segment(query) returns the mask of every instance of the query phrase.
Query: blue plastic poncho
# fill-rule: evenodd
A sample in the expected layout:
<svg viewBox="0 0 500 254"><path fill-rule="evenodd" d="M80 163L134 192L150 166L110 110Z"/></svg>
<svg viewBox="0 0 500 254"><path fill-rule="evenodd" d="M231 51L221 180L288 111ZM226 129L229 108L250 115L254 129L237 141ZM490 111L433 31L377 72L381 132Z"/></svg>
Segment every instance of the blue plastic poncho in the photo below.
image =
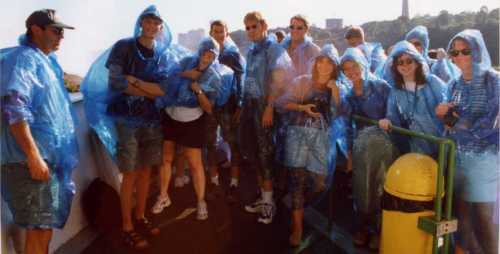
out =
<svg viewBox="0 0 500 254"><path fill-rule="evenodd" d="M499 97L498 91L500 83L500 78L499 73L492 68L490 57L481 34L478 30L466 30L453 37L448 47L450 49L457 38L467 41L472 52L472 65L473 77L470 82L466 82L462 76L450 82L449 93L450 102L456 105L457 112L460 116L459 120L451 131L453 138L457 141L459 150L482 152L488 147L493 146L494 150L498 150L499 134L498 111Z"/></svg>
<svg viewBox="0 0 500 254"><path fill-rule="evenodd" d="M340 118L349 111L348 104L345 98L346 92L340 84L341 80L335 80L340 90L341 101L338 107L331 96L331 89L327 87L319 88L316 87L311 75L304 75L296 78L285 94L278 100L277 104L285 109L287 104L294 103L301 105L314 104L316 112L322 115L318 118L310 117L306 112L290 111L285 144L285 158L284 163L286 167L290 168L292 176L296 175L296 171L301 171L306 170L312 180L307 188L312 188L313 192L323 191L327 188L336 166L337 154L337 144L343 146L346 141L347 126L345 121ZM330 44L323 47L318 57L327 57L335 66L339 66L338 54L334 46ZM297 191L305 191L302 183L296 183L303 180L292 177L292 182L290 187L293 194Z"/></svg>
<svg viewBox="0 0 500 254"><path fill-rule="evenodd" d="M24 226L35 226L39 228L62 228L67 220L70 211L72 198L75 192L75 186L71 179L72 170L76 167L79 157L78 145L76 140L75 125L76 118L72 110L72 105L64 85L63 77L64 73L54 54L46 55L33 44L27 41L25 35L20 38L20 46L0 50L0 87L2 115L1 138L1 164L26 162L26 157L9 130L9 125L23 121L28 123L31 134L35 141L42 157L47 161L51 171L51 197L40 197L39 204L50 204L52 216L51 221L31 221L32 225L21 225ZM25 206L30 207L30 197L25 197L21 200L14 199L12 193L8 193L3 190L4 199L12 206L12 202L23 202ZM14 214L15 222L25 220L16 216L28 216L24 214ZM26 186L18 186L15 188L26 188Z"/></svg>
<svg viewBox="0 0 500 254"><path fill-rule="evenodd" d="M218 59L219 63L227 66L232 69L234 73L233 77L234 79L234 83L233 88L231 92L235 97L237 106L241 107L243 103L244 89L244 80L245 76L246 62L243 56L241 55L237 46L230 37L227 37L224 42L224 46L220 54Z"/></svg>
<svg viewBox="0 0 500 254"><path fill-rule="evenodd" d="M289 52L288 49L291 43L291 38L288 34L281 43L281 44L288 52L293 64L293 70L291 74L293 78L309 73L312 66L312 63L319 54L320 48L315 44L310 36L306 36L303 42L294 49L293 52Z"/></svg>
<svg viewBox="0 0 500 254"><path fill-rule="evenodd" d="M370 72L375 72L379 66L383 65L386 61L387 57L383 48L381 44L377 42L366 42L357 46L364 54L368 61L370 68Z"/></svg>
<svg viewBox="0 0 500 254"><path fill-rule="evenodd" d="M289 73L292 67L292 63L290 58L285 49L278 44L272 36L268 36L260 41L251 45L247 54L247 64L245 80L245 97L255 99L263 100L270 92L269 84L272 71L276 69L284 69Z"/></svg>
<svg viewBox="0 0 500 254"><path fill-rule="evenodd" d="M353 163L353 196L357 211L364 216L369 216L373 217L370 225L360 225L360 227L364 227L368 226L377 231L377 223L376 218L380 217L381 207L381 199L383 192L383 185L386 171L396 157L397 151L396 147L392 144L388 134L375 126L366 127L363 123L353 122L355 129L351 138L353 139L352 159ZM387 100L390 90L390 86L383 80L377 78L370 72L368 63L362 52L357 48L348 48L344 53L340 61L341 65L348 61L356 62L361 69L362 77L362 96L356 96L352 82L349 79L350 90L348 98L351 108L351 113L370 118L375 120L379 120L385 117Z"/></svg>
<svg viewBox="0 0 500 254"><path fill-rule="evenodd" d="M204 52L209 51L215 53L215 58L208 68L205 69L197 81L213 106L218 107L223 106L227 101L233 89L234 80L233 77L233 71L228 67L219 63L217 59L219 55L219 48L217 42L211 38L206 38L199 45L196 55L183 58L180 63L179 72L175 75L180 75L181 72L193 69L198 66L200 58ZM189 86L194 81L188 78L178 77L175 82L171 82L168 86L166 95L157 99L156 105L161 108L174 106L193 107L199 107L198 99Z"/></svg>
<svg viewBox="0 0 500 254"><path fill-rule="evenodd" d="M81 85L86 113L90 126L94 129L112 157L116 155L116 137L115 122L119 122L131 127L150 126L159 125L159 114L153 101L139 96L130 96L123 93L129 84L124 75L131 75L146 81L159 83L163 89L175 78L174 74L178 67L178 60L188 53L180 47L171 44L171 34L167 24L160 14L156 7L152 5L145 9L139 16L135 25L133 37L120 40L110 49L106 50L91 66ZM141 53L136 42L141 33L141 24L142 18L149 15L163 19L163 29L155 39L153 57L144 57Z"/></svg>
<svg viewBox="0 0 500 254"><path fill-rule="evenodd" d="M422 45L423 52L421 53L427 62L431 70L431 73L439 77L446 83L450 80L455 78L459 76L460 72L458 68L448 59L444 58L439 60L431 59L428 55L430 44L428 32L427 28L424 26L417 26L405 35L405 40L409 41L414 39L419 41Z"/></svg>
<svg viewBox="0 0 500 254"><path fill-rule="evenodd" d="M426 61L423 57L412 44L406 41L401 41L396 44L388 59L384 68L386 73L391 77L389 83L392 88L388 99L387 112L386 117L391 121L393 125L410 129L410 130L436 136L442 135L443 130L443 126L440 120L435 116L435 107L446 99L446 91L444 83L434 75L430 74ZM421 88L416 88L415 92L397 88L393 77L392 68L395 59L403 54L406 54L423 66L422 67L426 82ZM410 138L410 148L412 152L418 152L436 156L437 146L421 139Z"/></svg>

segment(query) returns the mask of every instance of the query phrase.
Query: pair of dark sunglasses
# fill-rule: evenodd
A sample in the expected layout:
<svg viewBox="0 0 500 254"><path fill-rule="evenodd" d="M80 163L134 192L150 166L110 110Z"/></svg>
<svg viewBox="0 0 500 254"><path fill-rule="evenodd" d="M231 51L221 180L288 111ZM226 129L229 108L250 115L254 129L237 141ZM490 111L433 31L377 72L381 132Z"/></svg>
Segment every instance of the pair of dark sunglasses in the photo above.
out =
<svg viewBox="0 0 500 254"><path fill-rule="evenodd" d="M246 31L253 30L257 28L257 24L253 24L255 25L247 26L245 27Z"/></svg>
<svg viewBox="0 0 500 254"><path fill-rule="evenodd" d="M467 49L457 50L453 49L448 52L448 54L452 57L456 57L460 54L464 55L465 56L471 55L472 51L471 49Z"/></svg>
<svg viewBox="0 0 500 254"><path fill-rule="evenodd" d="M303 30L306 28L302 26L296 26L290 25L289 28L291 30L300 30L298 31Z"/></svg>
<svg viewBox="0 0 500 254"><path fill-rule="evenodd" d="M396 63L397 66L408 65L410 65L414 63L414 60L412 59L405 59L403 60L397 60Z"/></svg>
<svg viewBox="0 0 500 254"><path fill-rule="evenodd" d="M62 36L64 33L64 29L59 27L49 26L47 26L47 28L52 30L53 33L59 36Z"/></svg>

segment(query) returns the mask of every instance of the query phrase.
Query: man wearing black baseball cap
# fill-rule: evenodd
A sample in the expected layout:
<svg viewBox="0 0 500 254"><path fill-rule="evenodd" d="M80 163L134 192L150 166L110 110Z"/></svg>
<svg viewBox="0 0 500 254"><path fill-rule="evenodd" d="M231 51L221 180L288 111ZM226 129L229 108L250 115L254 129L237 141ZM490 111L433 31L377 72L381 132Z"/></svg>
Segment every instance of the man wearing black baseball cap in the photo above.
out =
<svg viewBox="0 0 500 254"><path fill-rule="evenodd" d="M63 85L63 71L54 54L63 38L63 29L75 29L56 20L54 10L44 9L33 12L26 21L27 33L21 37L19 46L0 50L0 88L2 122L0 134L1 144L0 155L2 195L12 213L15 224L26 229L26 237L24 253L32 254L48 253L53 228L63 228L69 215L74 191L74 185L71 179L71 171L77 166L79 155L75 132L75 126L71 111L72 104Z"/></svg>
<svg viewBox="0 0 500 254"><path fill-rule="evenodd" d="M59 49L60 41L64 38L64 29L74 29L74 27L65 24L60 21L55 15L56 11L51 9L43 9L34 12L27 18L26 22L27 34L28 40L37 46L41 50L46 54L48 54Z"/></svg>

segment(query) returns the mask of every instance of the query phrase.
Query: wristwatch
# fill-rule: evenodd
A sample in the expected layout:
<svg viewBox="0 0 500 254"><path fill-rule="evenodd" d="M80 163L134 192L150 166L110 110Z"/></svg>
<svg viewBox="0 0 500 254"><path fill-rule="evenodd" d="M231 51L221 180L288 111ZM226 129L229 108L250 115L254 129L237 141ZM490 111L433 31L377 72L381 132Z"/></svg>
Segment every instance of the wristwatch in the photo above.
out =
<svg viewBox="0 0 500 254"><path fill-rule="evenodd" d="M203 92L200 88L199 90L194 92L196 95L200 95L204 93Z"/></svg>

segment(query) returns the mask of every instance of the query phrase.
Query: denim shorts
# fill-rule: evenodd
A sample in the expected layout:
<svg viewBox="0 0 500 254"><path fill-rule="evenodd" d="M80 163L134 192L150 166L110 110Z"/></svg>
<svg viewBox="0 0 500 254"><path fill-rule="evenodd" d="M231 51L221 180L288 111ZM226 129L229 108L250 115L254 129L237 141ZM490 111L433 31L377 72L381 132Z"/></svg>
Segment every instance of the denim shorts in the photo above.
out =
<svg viewBox="0 0 500 254"><path fill-rule="evenodd" d="M12 213L15 224L26 229L40 229L63 228L69 215L75 187L71 180L64 181L57 176L53 166L49 165L50 177L49 181L38 181L31 178L27 164L23 162L5 164L1 166L1 185L2 195Z"/></svg>
<svg viewBox="0 0 500 254"><path fill-rule="evenodd" d="M163 147L163 136L161 127L143 127L135 128L126 126L122 124L116 124L116 128L118 136L117 149L117 157L119 170L122 172L132 171L137 169L159 165L162 163Z"/></svg>
<svg viewBox="0 0 500 254"><path fill-rule="evenodd" d="M487 152L481 153L465 152L457 151L457 168L455 176L455 189L460 198L468 202L496 202L498 194L498 190L500 171L498 167L499 163L499 156L497 152Z"/></svg>

